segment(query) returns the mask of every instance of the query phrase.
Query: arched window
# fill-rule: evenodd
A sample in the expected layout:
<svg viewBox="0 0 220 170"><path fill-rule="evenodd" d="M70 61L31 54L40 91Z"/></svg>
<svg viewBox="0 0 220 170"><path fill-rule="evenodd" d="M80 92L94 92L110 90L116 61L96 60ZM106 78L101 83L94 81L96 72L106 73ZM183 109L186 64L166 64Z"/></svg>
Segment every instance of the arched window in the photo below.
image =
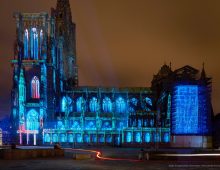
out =
<svg viewBox="0 0 220 170"><path fill-rule="evenodd" d="M72 103L72 99L71 98L67 96L67 97L64 96L61 101L61 111L64 112L69 111L67 112L72 112L73 110Z"/></svg>
<svg viewBox="0 0 220 170"><path fill-rule="evenodd" d="M28 55L29 48L28 50L28 42L29 44L28 37L28 31L29 30L25 29L24 36L24 57L26 60L29 56Z"/></svg>
<svg viewBox="0 0 220 170"><path fill-rule="evenodd" d="M37 29L36 28L32 28L31 31L31 45L30 43L31 47L31 58L34 59L38 59L38 36Z"/></svg>
<svg viewBox="0 0 220 170"><path fill-rule="evenodd" d="M57 134L53 134L52 141L54 142L58 142L58 135Z"/></svg>
<svg viewBox="0 0 220 170"><path fill-rule="evenodd" d="M57 124L57 129L59 129L64 130L65 128L62 121L58 121Z"/></svg>
<svg viewBox="0 0 220 170"><path fill-rule="evenodd" d="M105 141L104 135L102 134L100 135L99 136L99 141L100 143L104 143Z"/></svg>
<svg viewBox="0 0 220 170"><path fill-rule="evenodd" d="M97 102L97 98L93 97L92 98L90 101L89 106L91 112L97 112L98 103Z"/></svg>
<svg viewBox="0 0 220 170"><path fill-rule="evenodd" d="M112 103L109 97L105 97L103 100L103 106L102 104L103 108L103 111L107 113L112 112Z"/></svg>
<svg viewBox="0 0 220 170"><path fill-rule="evenodd" d="M116 101L116 112L119 113L125 113L126 111L126 104L123 98L121 97L119 97Z"/></svg>
<svg viewBox="0 0 220 170"><path fill-rule="evenodd" d="M151 137L150 133L146 133L145 136L145 142L149 143L151 139Z"/></svg>
<svg viewBox="0 0 220 170"><path fill-rule="evenodd" d="M43 39L43 30L41 30L40 33L40 55L42 58L42 53Z"/></svg>
<svg viewBox="0 0 220 170"><path fill-rule="evenodd" d="M146 104L145 109L147 111L151 111L152 104L152 100L150 98L146 97L144 100Z"/></svg>
<svg viewBox="0 0 220 170"><path fill-rule="evenodd" d="M27 115L26 126L27 128L25 129L30 130L38 130L39 126L39 122L38 113L33 109L29 111Z"/></svg>
<svg viewBox="0 0 220 170"><path fill-rule="evenodd" d="M31 82L31 97L37 99L41 98L40 97L40 86L39 79L35 76L34 76Z"/></svg>
<svg viewBox="0 0 220 170"><path fill-rule="evenodd" d="M62 98L61 107L61 111L64 112L66 111L67 107L67 102L66 97L64 97Z"/></svg>
<svg viewBox="0 0 220 170"><path fill-rule="evenodd" d="M106 141L107 143L111 143L112 142L112 138L111 135L106 135Z"/></svg>
<svg viewBox="0 0 220 170"><path fill-rule="evenodd" d="M169 135L170 134L166 132L164 135L164 142L166 142L166 143L170 141Z"/></svg>
<svg viewBox="0 0 220 170"><path fill-rule="evenodd" d="M73 134L69 134L68 137L68 142L72 143L74 139L73 136Z"/></svg>
<svg viewBox="0 0 220 170"><path fill-rule="evenodd" d="M60 139L61 142L66 142L66 135L65 134L61 134Z"/></svg>
<svg viewBox="0 0 220 170"><path fill-rule="evenodd" d="M136 112L138 104L138 100L135 98L131 98L129 104L129 112L132 113Z"/></svg>
<svg viewBox="0 0 220 170"><path fill-rule="evenodd" d="M76 111L79 112L85 111L85 101L83 97L79 97L76 102ZM84 110L83 111L83 109L84 109Z"/></svg>
<svg viewBox="0 0 220 170"><path fill-rule="evenodd" d="M131 132L127 132L126 135L126 142L128 142L128 143L132 141L132 133Z"/></svg>
<svg viewBox="0 0 220 170"><path fill-rule="evenodd" d="M50 142L50 135L49 134L45 134L44 138L44 142Z"/></svg>
<svg viewBox="0 0 220 170"><path fill-rule="evenodd" d="M85 143L89 143L90 141L89 136L90 135L86 134L84 136L84 141Z"/></svg>
<svg viewBox="0 0 220 170"><path fill-rule="evenodd" d="M76 141L77 143L81 143L82 141L82 135L78 133L76 135Z"/></svg>
<svg viewBox="0 0 220 170"><path fill-rule="evenodd" d="M141 141L141 133L140 132L136 132L135 135L135 142L136 142L140 143Z"/></svg>

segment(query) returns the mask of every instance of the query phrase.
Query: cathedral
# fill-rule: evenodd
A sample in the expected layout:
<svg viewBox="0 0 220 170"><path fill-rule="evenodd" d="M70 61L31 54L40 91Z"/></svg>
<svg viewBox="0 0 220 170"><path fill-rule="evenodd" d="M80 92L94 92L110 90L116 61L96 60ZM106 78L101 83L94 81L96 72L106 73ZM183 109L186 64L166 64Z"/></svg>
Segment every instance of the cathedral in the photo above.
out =
<svg viewBox="0 0 220 170"><path fill-rule="evenodd" d="M11 92L11 116L13 141L22 145L53 145L58 142L64 145L73 145L73 144L126 146L167 147L211 147L212 143L212 120L213 114L211 102L211 78L207 77L203 64L202 71L200 71L188 65L172 71L171 65L164 64L156 75L154 75L151 83L151 87L101 87L79 86L78 81L78 69L76 51L76 41L75 24L72 20L71 11L69 0L57 0L56 9L52 8L50 15L47 13L14 13L14 18L16 22L16 38L14 46L14 57L11 61L13 72L13 86Z"/></svg>

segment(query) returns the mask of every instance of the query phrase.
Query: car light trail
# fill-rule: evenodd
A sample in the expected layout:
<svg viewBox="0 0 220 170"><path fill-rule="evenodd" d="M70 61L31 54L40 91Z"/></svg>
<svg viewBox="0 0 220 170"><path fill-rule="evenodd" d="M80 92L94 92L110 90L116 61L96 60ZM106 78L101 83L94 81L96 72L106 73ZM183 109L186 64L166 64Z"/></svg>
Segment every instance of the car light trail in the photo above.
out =
<svg viewBox="0 0 220 170"><path fill-rule="evenodd" d="M79 149L65 148L69 150L76 151L88 152L96 154L96 158L103 160L119 161L130 161L135 162L139 162L142 160L133 159L129 159L119 158L115 158L105 157L101 156L101 152L100 151L92 150L83 149Z"/></svg>

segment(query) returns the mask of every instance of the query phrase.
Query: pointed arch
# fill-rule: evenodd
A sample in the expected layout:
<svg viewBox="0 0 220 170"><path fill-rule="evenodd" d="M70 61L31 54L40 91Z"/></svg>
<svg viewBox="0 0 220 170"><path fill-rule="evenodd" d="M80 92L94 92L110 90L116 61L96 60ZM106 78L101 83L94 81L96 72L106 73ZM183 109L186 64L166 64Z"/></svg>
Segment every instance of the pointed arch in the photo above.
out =
<svg viewBox="0 0 220 170"><path fill-rule="evenodd" d="M64 112L66 111L67 107L67 100L65 96L62 98L61 105L61 111Z"/></svg>
<svg viewBox="0 0 220 170"><path fill-rule="evenodd" d="M43 30L41 28L40 33L40 45L39 49L40 53L40 57L42 57L42 53L43 39Z"/></svg>
<svg viewBox="0 0 220 170"><path fill-rule="evenodd" d="M77 97L76 106L76 111L78 112L82 112L84 108L84 112L85 110L85 101L83 97L79 97L78 99Z"/></svg>
<svg viewBox="0 0 220 170"><path fill-rule="evenodd" d="M37 111L33 109L31 110L27 113L26 125L26 129L29 130L38 130L39 126L39 115Z"/></svg>
<svg viewBox="0 0 220 170"><path fill-rule="evenodd" d="M112 112L112 103L110 98L109 97L105 97L103 100L103 106L102 104L103 110L106 114L107 113Z"/></svg>
<svg viewBox="0 0 220 170"><path fill-rule="evenodd" d="M120 98L117 98L116 103L116 112L119 113L125 113L126 111L126 105L125 101L122 97L118 97Z"/></svg>
<svg viewBox="0 0 220 170"><path fill-rule="evenodd" d="M39 80L37 76L35 76L32 78L31 85L31 97L35 99L39 99L40 97L40 84Z"/></svg>
<svg viewBox="0 0 220 170"><path fill-rule="evenodd" d="M23 39L24 43L24 59L27 59L29 56L28 57L29 53L28 55L29 48L28 50L29 46L28 47L29 39L29 33L27 29L25 29L24 36L24 41Z"/></svg>
<svg viewBox="0 0 220 170"><path fill-rule="evenodd" d="M37 60L38 58L38 33L36 28L34 26L31 30L31 36L30 34L31 41L30 46L31 44L31 58Z"/></svg>
<svg viewBox="0 0 220 170"><path fill-rule="evenodd" d="M92 97L90 100L89 107L91 112L97 112L98 108L97 110L98 105L97 98L96 97Z"/></svg>
<svg viewBox="0 0 220 170"><path fill-rule="evenodd" d="M50 140L50 135L49 134L45 134L44 138L44 142L48 142L49 143L51 139Z"/></svg>

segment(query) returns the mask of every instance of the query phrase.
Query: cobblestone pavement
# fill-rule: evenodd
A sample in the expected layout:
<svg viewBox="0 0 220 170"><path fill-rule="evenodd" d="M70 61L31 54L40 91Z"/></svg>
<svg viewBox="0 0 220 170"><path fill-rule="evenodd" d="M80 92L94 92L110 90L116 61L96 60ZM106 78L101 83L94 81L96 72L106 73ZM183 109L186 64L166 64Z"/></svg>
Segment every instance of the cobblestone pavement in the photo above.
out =
<svg viewBox="0 0 220 170"><path fill-rule="evenodd" d="M62 159L39 159L35 160L0 160L0 169L3 170L10 170L14 169L19 170L140 170L144 169L161 170L183 170L187 169L192 170L198 169L201 170L205 170L209 169L214 170L219 170L220 168L220 162L209 161L203 162L198 162L200 161L194 162L185 161L180 162L174 161L146 161L140 162L118 161L114 161L92 160L82 160Z"/></svg>

